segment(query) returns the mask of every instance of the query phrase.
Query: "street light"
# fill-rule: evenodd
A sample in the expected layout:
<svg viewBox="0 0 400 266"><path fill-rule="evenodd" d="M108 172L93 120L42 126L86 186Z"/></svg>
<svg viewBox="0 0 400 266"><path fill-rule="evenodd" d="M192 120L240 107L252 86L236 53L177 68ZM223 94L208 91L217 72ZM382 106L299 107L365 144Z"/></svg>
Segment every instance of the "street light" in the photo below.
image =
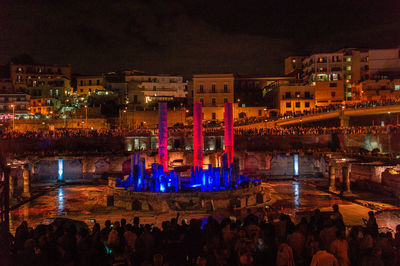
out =
<svg viewBox="0 0 400 266"><path fill-rule="evenodd" d="M12 126L14 132L15 128L15 105L13 104L12 103L11 107L13 110L13 128Z"/></svg>
<svg viewBox="0 0 400 266"><path fill-rule="evenodd" d="M87 122L88 118L88 106L87 105L83 106L85 107L86 113L86 119L85 124L86 122L86 127L88 127L88 120Z"/></svg>

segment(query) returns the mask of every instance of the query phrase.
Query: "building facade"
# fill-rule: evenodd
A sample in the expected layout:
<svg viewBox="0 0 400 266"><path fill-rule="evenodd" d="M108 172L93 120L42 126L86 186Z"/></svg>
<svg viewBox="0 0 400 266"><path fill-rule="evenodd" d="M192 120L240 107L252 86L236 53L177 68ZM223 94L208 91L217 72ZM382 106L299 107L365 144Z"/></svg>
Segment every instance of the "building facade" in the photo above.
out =
<svg viewBox="0 0 400 266"><path fill-rule="evenodd" d="M370 79L391 78L393 75L397 77L400 72L400 48L395 48L391 49L370 49L368 52L369 74Z"/></svg>
<svg viewBox="0 0 400 266"><path fill-rule="evenodd" d="M45 78L60 78L64 77L71 80L71 65L51 65L37 64L33 65L21 64L16 64L10 63L10 77L12 82L15 89L21 91L27 91L30 87L35 87L38 80Z"/></svg>
<svg viewBox="0 0 400 266"><path fill-rule="evenodd" d="M55 107L54 100L56 99L50 98L32 98L30 99L30 103L29 110L31 115L50 115L54 113L55 112L54 107Z"/></svg>
<svg viewBox="0 0 400 266"><path fill-rule="evenodd" d="M13 85L11 79L7 78L4 78L0 79L0 93L15 93L15 90Z"/></svg>
<svg viewBox="0 0 400 266"><path fill-rule="evenodd" d="M268 104L267 93L275 86L292 82L297 78L293 77L279 77L257 76L246 76L236 75L234 85L234 96L235 102L238 102L239 106L264 106L264 107Z"/></svg>
<svg viewBox="0 0 400 266"><path fill-rule="evenodd" d="M379 101L396 100L400 100L400 78L395 79L389 79L367 80L363 81L357 84L354 84L352 89L354 95L353 99L356 101Z"/></svg>
<svg viewBox="0 0 400 266"><path fill-rule="evenodd" d="M105 89L104 86L104 77L102 76L78 76L80 77L76 77L76 91L74 91L74 94L85 97L89 96L96 91L101 91Z"/></svg>
<svg viewBox="0 0 400 266"><path fill-rule="evenodd" d="M227 102L234 102L234 82L235 78L233 74L194 74L193 77L193 102L201 102L203 106L203 120L224 120L224 104Z"/></svg>
<svg viewBox="0 0 400 266"><path fill-rule="evenodd" d="M135 106L135 107L148 108L156 107L158 102L185 102L188 93L187 82L184 81L182 76L168 75L150 75L142 73L127 74L125 78L127 85L127 96L129 103Z"/></svg>
<svg viewBox="0 0 400 266"><path fill-rule="evenodd" d="M287 76L294 76L298 78L301 78L301 74L303 69L303 60L306 58L303 56L290 56L286 58L285 57L284 64L284 68L285 66L284 73Z"/></svg>
<svg viewBox="0 0 400 266"><path fill-rule="evenodd" d="M66 98L70 95L72 90L71 83L70 79L64 78L43 78L37 81L35 86L31 90L31 96L36 97L53 98L58 100L64 102Z"/></svg>
<svg viewBox="0 0 400 266"><path fill-rule="evenodd" d="M298 114L303 113L307 111L310 111L315 108L315 86L310 85L294 84L285 84L278 87L278 94L276 106L278 106L280 111L280 115Z"/></svg>
<svg viewBox="0 0 400 266"><path fill-rule="evenodd" d="M22 117L30 115L29 114L29 109L28 111L30 95L24 94L18 94L8 93L6 94L0 94L0 120L8 120L13 118L13 114L15 115L15 119L18 119Z"/></svg>

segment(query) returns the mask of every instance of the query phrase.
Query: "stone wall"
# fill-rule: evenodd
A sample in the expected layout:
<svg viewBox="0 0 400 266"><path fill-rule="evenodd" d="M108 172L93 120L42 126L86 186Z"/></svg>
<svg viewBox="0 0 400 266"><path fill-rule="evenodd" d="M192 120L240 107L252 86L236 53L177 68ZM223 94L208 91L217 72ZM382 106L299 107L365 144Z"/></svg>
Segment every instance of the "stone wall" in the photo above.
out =
<svg viewBox="0 0 400 266"><path fill-rule="evenodd" d="M115 186L116 178L109 178L109 186L106 197L107 206L112 206L135 211L147 211L159 213L163 213L171 211L197 211L195 210L211 211L225 209L231 209L256 206L263 204L270 200L270 195L268 190L259 185L257 186L249 185L251 187L232 190L205 192L191 192L169 193L143 192L138 192L126 190ZM104 195L97 195L104 198Z"/></svg>
<svg viewBox="0 0 400 266"><path fill-rule="evenodd" d="M19 165L29 164L32 175L33 181L57 181L58 159L63 157L64 167L64 180L89 179L95 177L105 177L111 174L115 174L121 177L130 173L130 155L119 154L109 155L61 156L38 157L40 156L29 156L23 159L14 160L12 164ZM235 152L235 157L238 161L241 173L252 176L271 176L292 177L294 174L294 154L273 154L265 152ZM298 155L298 167L300 176L306 176L325 175L327 162L325 158L321 155L303 154ZM193 151L173 151L169 153L169 167L191 166L193 159ZM205 152L203 158L204 169L206 169L210 163L213 167L220 167L222 163L221 158L223 152ZM142 151L140 156L145 159L147 169L150 169L152 164L158 162L158 157L156 152Z"/></svg>
<svg viewBox="0 0 400 266"><path fill-rule="evenodd" d="M57 119L32 120L15 120L15 130L22 132L28 131L47 130L62 129L66 128L81 129L93 128L94 129L109 129L110 127L105 118L87 118L87 126L85 117L81 118Z"/></svg>
<svg viewBox="0 0 400 266"><path fill-rule="evenodd" d="M39 139L35 138L29 139L24 138L10 139L0 139L0 142L3 152L15 154L23 154L27 152L33 153L34 152L43 154L56 152L59 153L74 153L78 154L90 152L98 153L99 152L131 152L135 150L157 150L158 142L157 136L145 136L143 137L74 137L54 139ZM234 136L234 144L235 152L240 151L277 151L286 152L294 150L313 150L318 149L322 151L331 151L333 139L332 135L304 136L237 136ZM357 150L361 148L368 150L378 148L382 152L396 152L400 151L400 135L396 134L384 135L345 135L345 147ZM168 150L193 150L192 136L170 136L168 142ZM204 136L204 151L218 151L223 150L224 144L224 136Z"/></svg>

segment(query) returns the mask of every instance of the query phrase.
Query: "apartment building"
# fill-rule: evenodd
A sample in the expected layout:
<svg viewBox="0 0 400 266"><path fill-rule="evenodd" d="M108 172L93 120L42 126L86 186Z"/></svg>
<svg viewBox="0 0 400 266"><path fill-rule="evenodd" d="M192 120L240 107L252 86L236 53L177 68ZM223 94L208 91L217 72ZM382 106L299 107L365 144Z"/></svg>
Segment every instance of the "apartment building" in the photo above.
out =
<svg viewBox="0 0 400 266"><path fill-rule="evenodd" d="M33 65L23 64L16 64L10 63L10 77L13 85L16 90L22 91L26 91L30 88L35 87L38 80L45 78L60 78L64 77L71 80L71 65L53 65L37 64Z"/></svg>
<svg viewBox="0 0 400 266"><path fill-rule="evenodd" d="M5 94L0 94L0 120L5 120L12 119L14 114L16 119L20 118L21 117L29 115L29 109L28 111L29 104L29 100L30 96L26 94L14 93L3 93Z"/></svg>
<svg viewBox="0 0 400 266"><path fill-rule="evenodd" d="M130 103L137 107L150 108L156 106L160 102L178 102L182 103L186 101L187 93L188 93L187 82L184 81L182 76L172 75L154 75L142 73L135 73L131 74L127 73L125 80L127 84L127 97Z"/></svg>
<svg viewBox="0 0 400 266"><path fill-rule="evenodd" d="M400 99L400 77L393 79L388 79L366 80L361 82L357 84L353 84L353 89L352 87L354 97L352 98L356 101L377 101L396 100Z"/></svg>
<svg viewBox="0 0 400 266"><path fill-rule="evenodd" d="M398 73L400 73L400 48L384 49L370 49L368 52L369 74L370 79L378 79L393 78L393 76L398 76Z"/></svg>
<svg viewBox="0 0 400 266"><path fill-rule="evenodd" d="M36 82L34 87L31 88L31 96L36 97L53 98L58 100L62 102L70 95L72 90L71 84L71 80L63 77L61 78L42 78Z"/></svg>
<svg viewBox="0 0 400 266"><path fill-rule="evenodd" d="M15 93L14 87L12 83L11 79L7 78L4 78L0 79L0 93Z"/></svg>
<svg viewBox="0 0 400 266"><path fill-rule="evenodd" d="M227 102L234 102L234 81L235 79L234 74L194 74L193 77L193 102L201 102L203 105L203 120L224 120L224 104Z"/></svg>
<svg viewBox="0 0 400 266"><path fill-rule="evenodd" d="M55 99L53 98L32 98L30 99L30 103L29 110L31 115L49 115L54 114L55 110Z"/></svg>
<svg viewBox="0 0 400 266"><path fill-rule="evenodd" d="M302 73L303 69L303 60L307 57L303 56L290 56L286 58L285 57L284 64L284 68L285 66L284 73L287 76L294 76L298 78L301 78Z"/></svg>
<svg viewBox="0 0 400 266"><path fill-rule="evenodd" d="M75 78L77 83L76 86L77 86L76 91L73 91L74 94L85 97L89 96L96 91L100 91L105 90L104 85L104 77L102 76L79 76Z"/></svg>
<svg viewBox="0 0 400 266"><path fill-rule="evenodd" d="M291 114L298 114L306 112L304 111L309 111L315 108L315 86L309 85L305 85L292 83L290 84L284 84L277 87L276 94L277 94L275 106L280 110L280 115Z"/></svg>
<svg viewBox="0 0 400 266"><path fill-rule="evenodd" d="M234 96L235 102L238 102L239 106L266 106L268 102L267 96L267 92L274 86L275 86L296 81L296 77L288 77L254 76L250 76L236 75L234 83Z"/></svg>

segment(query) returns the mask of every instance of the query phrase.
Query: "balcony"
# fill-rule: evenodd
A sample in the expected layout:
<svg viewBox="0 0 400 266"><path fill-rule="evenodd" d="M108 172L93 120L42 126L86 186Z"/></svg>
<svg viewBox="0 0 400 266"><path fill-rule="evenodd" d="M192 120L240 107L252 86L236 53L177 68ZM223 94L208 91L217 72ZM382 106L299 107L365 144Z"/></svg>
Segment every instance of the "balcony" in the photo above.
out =
<svg viewBox="0 0 400 266"><path fill-rule="evenodd" d="M290 100L288 99L292 100L290 99L296 100L296 99L301 100L308 99L306 100L310 99L310 100L314 99L314 95L302 96L301 95L298 97L294 95L289 96L283 95L282 96L282 100Z"/></svg>

